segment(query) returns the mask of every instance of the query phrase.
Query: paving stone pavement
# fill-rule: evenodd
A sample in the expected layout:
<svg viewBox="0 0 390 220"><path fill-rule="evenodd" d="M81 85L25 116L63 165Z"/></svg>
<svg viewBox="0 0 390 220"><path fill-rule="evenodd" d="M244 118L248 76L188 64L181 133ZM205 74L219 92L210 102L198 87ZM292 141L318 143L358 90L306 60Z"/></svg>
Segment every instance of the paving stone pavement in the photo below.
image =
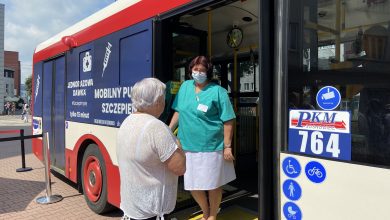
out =
<svg viewBox="0 0 390 220"><path fill-rule="evenodd" d="M123 212L118 209L103 215L97 215L89 209L84 199L83 195L78 192L74 185L63 179L51 174L52 190L53 195L57 194L62 196L63 200L57 203L43 205L36 203L36 199L46 195L45 186L45 178L43 162L36 158L31 149L31 140L26 140L25 144L26 158L25 156L26 167L30 167L34 170L26 172L16 172L16 169L21 167L20 145L20 141L4 142L0 142L0 220L6 219L19 220L38 220L54 219L58 220L79 219L121 219ZM24 129L26 135L32 135L31 117L28 124L22 121L20 115L0 115L0 131ZM189 219L189 217L196 210L186 209L172 214L165 219L173 219L180 220ZM0 138L19 136L18 132L11 134L0 134Z"/></svg>
<svg viewBox="0 0 390 220"><path fill-rule="evenodd" d="M24 122L21 117L21 115L0 115L0 129L4 129L9 126L27 126L31 125L31 115L29 115L28 123Z"/></svg>
<svg viewBox="0 0 390 220"><path fill-rule="evenodd" d="M51 174L53 194L59 194L65 198L57 203L46 205L36 204L35 199L45 195L44 168L43 163L34 156L31 152L31 141L26 141L26 166L34 168L32 171L17 173L16 169L21 167L20 146L20 142L15 141L11 142L0 142L0 219L30 220L45 219L120 219L122 213L119 209L104 215L98 215L92 212L88 207L82 195L71 185ZM31 134L31 124L23 122L19 116L0 116L0 130L10 130L24 128L26 134ZM14 136L19 134L0 134L0 138Z"/></svg>

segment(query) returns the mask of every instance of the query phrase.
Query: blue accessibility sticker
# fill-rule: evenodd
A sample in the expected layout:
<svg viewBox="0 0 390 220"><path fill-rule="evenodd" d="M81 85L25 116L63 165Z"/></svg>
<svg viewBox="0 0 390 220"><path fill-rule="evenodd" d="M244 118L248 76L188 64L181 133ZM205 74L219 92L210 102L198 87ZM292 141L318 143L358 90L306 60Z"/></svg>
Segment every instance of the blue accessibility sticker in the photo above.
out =
<svg viewBox="0 0 390 220"><path fill-rule="evenodd" d="M283 192L285 196L289 199L294 201L299 200L302 194L302 191L300 185L295 181L291 179L287 179L283 184Z"/></svg>
<svg viewBox="0 0 390 220"><path fill-rule="evenodd" d="M288 157L284 159L282 164L282 168L285 174L286 175L291 178L295 178L299 176L301 172L301 167L299 163L295 158L291 157Z"/></svg>
<svg viewBox="0 0 390 220"><path fill-rule="evenodd" d="M320 108L324 110L333 110L338 107L339 103L340 105L341 97L340 93L335 87L329 86L325 86L318 91L316 98L317 103Z"/></svg>
<svg viewBox="0 0 390 220"><path fill-rule="evenodd" d="M300 209L295 203L291 202L286 202L283 207L283 211L284 215L287 220L301 220L302 218L302 213Z"/></svg>
<svg viewBox="0 0 390 220"><path fill-rule="evenodd" d="M39 121L40 120L34 119L33 120L33 129L38 129L40 124Z"/></svg>
<svg viewBox="0 0 390 220"><path fill-rule="evenodd" d="M305 170L306 175L310 181L314 182L315 183L320 183L324 181L326 177L326 171L324 167L321 163L315 161L311 161L306 165Z"/></svg>

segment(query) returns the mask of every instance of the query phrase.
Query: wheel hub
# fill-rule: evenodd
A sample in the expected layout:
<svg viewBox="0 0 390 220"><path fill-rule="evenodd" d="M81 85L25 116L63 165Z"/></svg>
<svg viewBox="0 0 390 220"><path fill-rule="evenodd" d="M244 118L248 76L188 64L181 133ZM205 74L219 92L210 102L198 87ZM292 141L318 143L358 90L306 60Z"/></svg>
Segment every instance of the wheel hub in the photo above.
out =
<svg viewBox="0 0 390 220"><path fill-rule="evenodd" d="M102 186L103 178L101 170L100 162L98 158L92 155L86 159L84 166L83 174L84 186L84 192L90 201L95 202L99 200L102 190Z"/></svg>
<svg viewBox="0 0 390 220"><path fill-rule="evenodd" d="M95 185L96 181L96 176L94 172L95 171L91 171L89 175L89 184L91 185Z"/></svg>

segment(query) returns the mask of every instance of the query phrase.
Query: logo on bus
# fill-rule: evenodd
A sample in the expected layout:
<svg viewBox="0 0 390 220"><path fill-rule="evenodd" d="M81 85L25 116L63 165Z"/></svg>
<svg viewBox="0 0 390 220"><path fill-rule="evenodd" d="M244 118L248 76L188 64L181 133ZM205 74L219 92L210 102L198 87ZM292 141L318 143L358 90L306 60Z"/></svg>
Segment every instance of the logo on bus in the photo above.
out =
<svg viewBox="0 0 390 220"><path fill-rule="evenodd" d="M344 120L349 117L348 112L334 111L325 111L303 110L291 110L290 113L290 128L295 129L315 130L330 131L338 132L349 133L349 120Z"/></svg>
<svg viewBox="0 0 390 220"><path fill-rule="evenodd" d="M38 73L36 82L35 95L34 102L36 102L36 99L39 91L40 77Z"/></svg>
<svg viewBox="0 0 390 220"><path fill-rule="evenodd" d="M39 125L41 125L40 120L36 119L33 119L33 129L40 129L41 126Z"/></svg>
<svg viewBox="0 0 390 220"><path fill-rule="evenodd" d="M107 42L107 45L105 54L103 64L102 78L103 77L105 70L108 64L111 52L112 44L109 42Z"/></svg>
<svg viewBox="0 0 390 220"><path fill-rule="evenodd" d="M90 51L87 51L84 56L83 59L83 72L88 72L92 70L92 57L89 52Z"/></svg>

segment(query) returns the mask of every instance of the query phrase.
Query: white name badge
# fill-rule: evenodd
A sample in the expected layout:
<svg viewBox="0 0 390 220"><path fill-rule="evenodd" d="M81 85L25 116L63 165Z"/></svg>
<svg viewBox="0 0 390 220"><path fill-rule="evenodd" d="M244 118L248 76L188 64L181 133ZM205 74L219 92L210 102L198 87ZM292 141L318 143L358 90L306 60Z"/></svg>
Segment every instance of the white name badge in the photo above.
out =
<svg viewBox="0 0 390 220"><path fill-rule="evenodd" d="M197 110L199 110L203 112L207 112L208 108L208 106L207 105L199 104L197 108Z"/></svg>

